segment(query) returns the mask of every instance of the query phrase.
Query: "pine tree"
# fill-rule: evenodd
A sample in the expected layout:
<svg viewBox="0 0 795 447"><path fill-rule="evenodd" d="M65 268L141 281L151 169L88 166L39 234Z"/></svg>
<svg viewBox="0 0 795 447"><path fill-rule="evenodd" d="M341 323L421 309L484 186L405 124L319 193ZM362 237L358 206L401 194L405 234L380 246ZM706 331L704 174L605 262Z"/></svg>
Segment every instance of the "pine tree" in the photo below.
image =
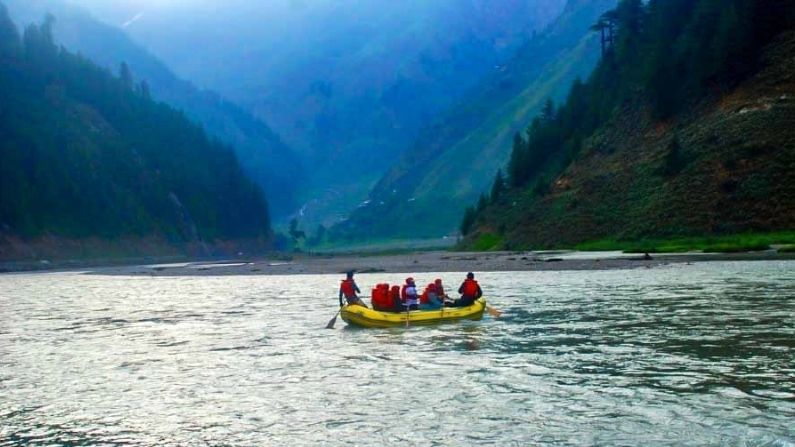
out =
<svg viewBox="0 0 795 447"><path fill-rule="evenodd" d="M132 90L134 81L131 70L126 62L122 62L120 68L120 78L123 85L127 90Z"/></svg>
<svg viewBox="0 0 795 447"><path fill-rule="evenodd" d="M477 213L475 209L471 207L467 207L465 210L460 229L462 235L465 236L469 234L475 222L476 216Z"/></svg>
<svg viewBox="0 0 795 447"><path fill-rule="evenodd" d="M16 27L12 21L4 4L0 3L0 57L17 55L21 47L20 37Z"/></svg>
<svg viewBox="0 0 795 447"><path fill-rule="evenodd" d="M505 180L501 169L499 169L496 175L491 191L490 199L492 203L496 203L500 199L504 192L506 188Z"/></svg>
<svg viewBox="0 0 795 447"><path fill-rule="evenodd" d="M54 62L58 53L58 50L53 40L52 27L55 22L55 18L48 14L41 25L30 24L23 33L23 45L26 57L40 70L47 70Z"/></svg>
<svg viewBox="0 0 795 447"><path fill-rule="evenodd" d="M140 92L142 97L146 100L151 100L151 95L150 88L148 82L145 80L140 83Z"/></svg>
<svg viewBox="0 0 795 447"><path fill-rule="evenodd" d="M481 212L485 210L488 205L488 200L485 194L481 194L478 201L477 206L477 213L480 214Z"/></svg>
<svg viewBox="0 0 795 447"><path fill-rule="evenodd" d="M540 116L542 121L549 122L554 121L556 117L556 111L554 103L551 99L547 99L542 109Z"/></svg>
<svg viewBox="0 0 795 447"><path fill-rule="evenodd" d="M523 173L526 168L525 164L526 154L526 150L525 143L521 135L517 132L514 136L513 143L513 147L508 166L508 176L511 187L520 187L524 182L525 177L524 177Z"/></svg>

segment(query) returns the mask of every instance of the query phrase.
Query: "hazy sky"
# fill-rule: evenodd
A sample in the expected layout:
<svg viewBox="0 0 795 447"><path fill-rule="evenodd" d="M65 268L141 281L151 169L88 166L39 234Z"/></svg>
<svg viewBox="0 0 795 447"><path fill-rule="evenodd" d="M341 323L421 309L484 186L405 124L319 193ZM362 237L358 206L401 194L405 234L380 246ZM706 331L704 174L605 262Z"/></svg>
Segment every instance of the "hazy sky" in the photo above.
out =
<svg viewBox="0 0 795 447"><path fill-rule="evenodd" d="M193 0L70 0L71 2L84 7L100 18L116 25L122 25L141 15L166 13L170 14L188 13L196 15L211 14L224 10L234 10L238 13L244 13L248 11L255 11L260 14L268 13L275 17L323 6L334 0ZM339 3L346 0L335 0Z"/></svg>

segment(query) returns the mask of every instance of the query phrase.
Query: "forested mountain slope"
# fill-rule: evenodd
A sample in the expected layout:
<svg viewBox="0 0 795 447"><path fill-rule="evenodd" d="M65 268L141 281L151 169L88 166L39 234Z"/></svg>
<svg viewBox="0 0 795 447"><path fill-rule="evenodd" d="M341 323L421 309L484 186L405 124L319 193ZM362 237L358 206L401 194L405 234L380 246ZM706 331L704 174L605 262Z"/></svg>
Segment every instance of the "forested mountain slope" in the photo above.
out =
<svg viewBox="0 0 795 447"><path fill-rule="evenodd" d="M267 206L260 189L245 177L231 149L208 139L202 129L188 121L182 113L152 100L144 85L134 84L128 71L116 77L84 58L57 47L53 42L51 20L27 27L21 37L0 2L0 260L82 256L181 253L208 253L246 240L246 250L268 246L271 236Z"/></svg>
<svg viewBox="0 0 795 447"><path fill-rule="evenodd" d="M233 147L245 172L264 189L269 198L269 204L275 217L293 212L297 204L296 192L306 179L299 156L284 144L265 122L242 108L222 98L215 92L197 89L192 83L179 78L163 63L129 37L122 29L102 23L87 12L71 3L60 0L6 0L13 20L20 24L37 22L48 13L54 15L53 33L57 43L86 56L99 65L115 70L124 62L128 65L136 81L146 81L153 97L184 111L189 118L202 125L208 133Z"/></svg>
<svg viewBox="0 0 795 447"><path fill-rule="evenodd" d="M395 166L388 171L371 193L367 205L357 209L347 221L335 228L336 236L345 239L414 238L437 237L457 231L464 208L490 186L495 171L508 160L513 134L523 130L548 99L563 99L572 82L579 77L587 77L599 58L599 39L588 30L600 15L615 5L615 0L569 0L560 18L520 49L515 56L495 73L485 79L438 121L425 129L419 138Z"/></svg>
<svg viewBox="0 0 795 447"><path fill-rule="evenodd" d="M507 186L497 180L490 196L484 198L466 214L462 228L468 235L464 246L483 248L536 248L570 246L587 241L716 235L793 230L795 223L795 86L795 1L761 2L750 0L653 0L645 5L638 0L623 0L617 9L604 16L600 26L615 37L608 41L606 54L588 82L574 85L567 101L559 107L550 107L534 120L527 134L517 139L507 173Z"/></svg>
<svg viewBox="0 0 795 447"><path fill-rule="evenodd" d="M271 0L264 2L247 0L171 2L146 2L127 0L110 2L78 0L100 14L128 24L126 31L172 67L180 76L217 91L266 120L287 143L307 156L312 186L304 195L306 202L301 223L337 221L364 200L375 182L410 145L421 128L461 98L480 78L496 70L515 50L559 15L566 0L410 0L319 0L313 1Z"/></svg>

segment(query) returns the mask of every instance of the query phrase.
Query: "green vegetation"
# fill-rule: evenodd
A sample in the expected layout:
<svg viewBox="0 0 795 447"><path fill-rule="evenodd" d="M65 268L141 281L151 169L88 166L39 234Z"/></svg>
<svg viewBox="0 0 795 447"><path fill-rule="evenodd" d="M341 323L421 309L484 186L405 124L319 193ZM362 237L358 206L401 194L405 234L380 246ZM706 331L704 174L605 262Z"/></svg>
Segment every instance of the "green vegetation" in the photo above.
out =
<svg viewBox="0 0 795 447"><path fill-rule="evenodd" d="M508 159L514 132L525 128L528 121L540 111L547 98L563 99L575 78L588 76L599 59L598 41L587 28L605 11L615 6L617 0L568 0L562 14L543 31L538 33L509 60L495 69L461 101L453 106L437 122L431 122L405 152L401 160L393 166L372 189L369 203L355 210L348 220L331 228L330 232L335 239L353 241L380 237L433 238L457 232L467 204L475 202L481 193L493 185L494 174Z"/></svg>
<svg viewBox="0 0 795 447"><path fill-rule="evenodd" d="M625 241L605 239L578 244L574 248L581 251L623 251L629 253L679 253L691 251L698 251L718 253L729 253L768 250L775 244L795 244L795 232L775 232L773 233L750 233L733 235L693 237L666 239L629 240ZM786 247L778 251L787 251Z"/></svg>
<svg viewBox="0 0 795 447"><path fill-rule="evenodd" d="M631 100L638 101L638 90L652 106L653 114L659 118L668 118L708 93L710 88L724 91L748 76L754 70L759 50L790 24L786 19L793 6L788 0L776 4L751 0L652 0L645 6L641 0L622 0L617 8L604 14L595 27L602 35L603 58L587 83L575 82L565 103L559 109L549 100L539 116L533 120L524 137L517 133L508 167L509 180L512 187L521 187L549 172L560 172L582 149L583 141L608 121L619 106ZM665 174L674 175L682 168L679 141L674 139L670 145L664 168Z"/></svg>
<svg viewBox="0 0 795 447"><path fill-rule="evenodd" d="M467 212L463 248L470 248L495 228L504 228L505 247L558 248L601 239L597 246L647 251L704 248L718 252L767 248L770 242L747 237L727 240L674 242L691 234L720 235L775 232L795 228L795 217L789 210L795 209L795 137L791 125L795 112L789 101L794 87L789 76L794 66L795 1L761 2L750 0L621 0L616 8L604 14L594 27L601 39L603 57L588 81L574 83L567 100L558 106L549 100L524 133L515 134L512 154L506 169L509 188ZM608 243L612 241L641 241L636 247Z"/></svg>
<svg viewBox="0 0 795 447"><path fill-rule="evenodd" d="M122 62L127 66L127 78L131 83L135 77L140 80L141 96L150 96L184 112L191 120L202 125L208 135L232 146L245 173L264 190L268 197L269 210L275 216L292 210L297 199L295 194L305 178L297 155L281 141L265 122L213 92L197 88L189 82L178 78L166 65L131 39L125 31L97 20L74 2L63 0L32 1L28 0L5 0L13 18L19 23L27 23L50 12L58 19L52 26L57 45L62 45L72 52L82 54L101 67L119 67Z"/></svg>
<svg viewBox="0 0 795 447"><path fill-rule="evenodd" d="M502 248L503 241L502 237L496 234L490 233L482 233L478 238L473 244L472 248L477 251L486 251L500 249Z"/></svg>
<svg viewBox="0 0 795 447"><path fill-rule="evenodd" d="M52 35L53 18L48 16L41 25L30 25L21 37L7 15L4 5L0 4L0 233L29 240L42 238L118 240L128 238L155 238L177 244L237 239L268 240L271 236L267 206L261 191L245 177L231 149L208 138L201 128L189 122L182 113L150 98L146 84L135 84L130 68L123 64L118 78L86 59L55 46Z"/></svg>

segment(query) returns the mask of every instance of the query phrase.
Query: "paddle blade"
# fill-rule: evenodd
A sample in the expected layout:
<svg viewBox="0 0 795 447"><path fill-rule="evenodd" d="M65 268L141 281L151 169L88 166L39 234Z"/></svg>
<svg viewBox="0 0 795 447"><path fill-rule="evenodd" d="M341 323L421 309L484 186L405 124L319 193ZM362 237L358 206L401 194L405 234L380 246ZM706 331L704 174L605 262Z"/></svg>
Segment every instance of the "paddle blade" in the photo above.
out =
<svg viewBox="0 0 795 447"><path fill-rule="evenodd" d="M486 309L491 316L495 318L499 318L502 314L502 312L490 306L487 306Z"/></svg>
<svg viewBox="0 0 795 447"><path fill-rule="evenodd" d="M338 315L339 317L340 312L338 311L335 315L328 323L326 327L326 329L333 329L336 322Z"/></svg>

